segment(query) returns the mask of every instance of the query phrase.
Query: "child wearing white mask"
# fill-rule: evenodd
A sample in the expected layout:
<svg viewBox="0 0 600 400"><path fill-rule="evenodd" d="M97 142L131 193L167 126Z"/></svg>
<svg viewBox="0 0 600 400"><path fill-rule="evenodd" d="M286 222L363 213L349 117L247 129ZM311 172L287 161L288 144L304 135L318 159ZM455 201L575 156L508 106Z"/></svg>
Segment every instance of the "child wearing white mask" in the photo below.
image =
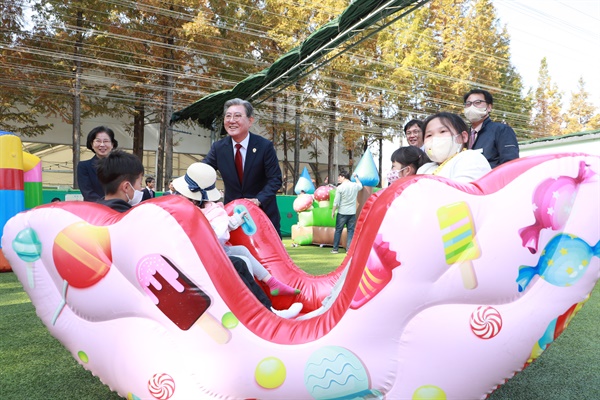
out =
<svg viewBox="0 0 600 400"><path fill-rule="evenodd" d="M143 196L142 189L142 181L144 173L144 168L142 163L137 156L120 150L114 150L105 157L99 160L96 168L97 172L98 178L103 187L105 193L104 197L96 202L107 206L119 212L124 212L140 202Z"/></svg>
<svg viewBox="0 0 600 400"><path fill-rule="evenodd" d="M440 112L427 118L424 123L424 145L426 153L432 161L418 169L417 174L428 174L437 175L460 182L467 183L478 179L491 170L490 164L480 151L466 149L469 137L467 126L460 116L446 112Z"/></svg>
<svg viewBox="0 0 600 400"><path fill-rule="evenodd" d="M394 151L391 156L392 168L387 175L388 184L391 184L399 179L416 174L418 169L425 164L430 162L430 160L423 150L418 147L412 146L408 146L402 147Z"/></svg>

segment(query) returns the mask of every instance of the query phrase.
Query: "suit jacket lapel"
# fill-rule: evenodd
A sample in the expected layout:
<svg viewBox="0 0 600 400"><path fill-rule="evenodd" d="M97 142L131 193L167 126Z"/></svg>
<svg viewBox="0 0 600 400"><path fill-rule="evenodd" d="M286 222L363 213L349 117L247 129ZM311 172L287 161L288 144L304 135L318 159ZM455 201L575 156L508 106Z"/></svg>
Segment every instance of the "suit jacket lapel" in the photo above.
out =
<svg viewBox="0 0 600 400"><path fill-rule="evenodd" d="M250 133L250 138L248 143L248 147L246 151L246 157L244 167L244 171L250 171L252 168L256 158L256 141L254 137L254 134ZM244 175L246 175L245 172Z"/></svg>
<svg viewBox="0 0 600 400"><path fill-rule="evenodd" d="M235 178L231 180L236 184L241 192L242 187L237 176L237 170L235 166L234 154L233 139L228 136L222 151L226 152L224 159L226 164L225 166L227 171L231 172ZM223 174L223 171L220 173Z"/></svg>

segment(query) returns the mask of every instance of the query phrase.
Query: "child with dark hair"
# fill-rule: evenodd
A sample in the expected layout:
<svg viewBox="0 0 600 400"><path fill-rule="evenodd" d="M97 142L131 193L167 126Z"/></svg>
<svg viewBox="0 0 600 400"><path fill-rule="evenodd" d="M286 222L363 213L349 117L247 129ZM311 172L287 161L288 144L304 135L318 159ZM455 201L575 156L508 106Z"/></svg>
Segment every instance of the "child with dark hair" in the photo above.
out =
<svg viewBox="0 0 600 400"><path fill-rule="evenodd" d="M415 146L406 146L398 149L391 155L392 168L387 175L388 185L399 179L408 176L416 174L419 168L430 161L430 160L423 150Z"/></svg>
<svg viewBox="0 0 600 400"><path fill-rule="evenodd" d="M419 168L416 174L430 174L437 175L461 182L467 183L478 179L491 170L489 163L480 151L466 149L469 138L467 126L459 115L447 112L440 112L427 118L424 123L424 145L426 153L432 161Z"/></svg>
<svg viewBox="0 0 600 400"><path fill-rule="evenodd" d="M210 165L199 162L189 165L185 176L175 179L173 185L177 192L191 201L200 208L214 231L217 238L232 262L242 280L263 305L282 318L292 318L298 315L302 309L302 303L295 303L285 310L277 310L273 308L271 302L254 280L255 277L265 283L273 296L282 295L299 295L300 290L293 288L273 277L245 246L226 244L231 236L229 232L239 228L243 222L243 214L235 213L230 217L220 201L221 193L216 187L217 176L215 171ZM236 260L243 260L244 267L240 269L240 264L236 264Z"/></svg>
<svg viewBox="0 0 600 400"><path fill-rule="evenodd" d="M116 150L107 155L107 157L100 159L97 166L97 176L102 185L105 192L105 197L96 202L105 205L119 212L124 212L140 202L142 197L141 184L144 172L144 168L142 163L137 156L120 150Z"/></svg>

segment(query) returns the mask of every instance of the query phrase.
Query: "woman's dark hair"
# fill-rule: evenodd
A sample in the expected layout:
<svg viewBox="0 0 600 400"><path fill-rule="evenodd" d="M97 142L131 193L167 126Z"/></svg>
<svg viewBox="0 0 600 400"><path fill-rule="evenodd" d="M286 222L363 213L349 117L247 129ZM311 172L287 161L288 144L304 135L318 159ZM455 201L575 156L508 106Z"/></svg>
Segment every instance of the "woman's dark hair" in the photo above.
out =
<svg viewBox="0 0 600 400"><path fill-rule="evenodd" d="M102 133L106 133L110 137L113 147L113 149L117 149L118 145L118 141L115 138L113 130L107 127L103 126L99 126L92 129L88 134L86 142L86 147L95 153L93 149L93 142L96 138L97 134Z"/></svg>
<svg viewBox="0 0 600 400"><path fill-rule="evenodd" d="M108 156L99 160L96 167L98 177L104 189L106 194L115 194L119 186L123 181L127 181L133 184L138 177L143 174L144 168L142 163L137 156L120 150L110 152Z"/></svg>
<svg viewBox="0 0 600 400"><path fill-rule="evenodd" d="M423 165L430 162L430 160L424 151L419 148L415 146L405 146L407 147L402 147L393 152L391 158L391 162L397 162L405 166L413 165L415 172Z"/></svg>
<svg viewBox="0 0 600 400"><path fill-rule="evenodd" d="M440 112L435 114L428 117L424 122L424 135L426 135L426 131L428 123L432 121L433 119L438 118L440 119L443 125L449 128L452 127L459 135L463 132L469 132L469 128L463 119L458 115L453 113L447 112ZM467 147L467 143L465 143L463 147Z"/></svg>

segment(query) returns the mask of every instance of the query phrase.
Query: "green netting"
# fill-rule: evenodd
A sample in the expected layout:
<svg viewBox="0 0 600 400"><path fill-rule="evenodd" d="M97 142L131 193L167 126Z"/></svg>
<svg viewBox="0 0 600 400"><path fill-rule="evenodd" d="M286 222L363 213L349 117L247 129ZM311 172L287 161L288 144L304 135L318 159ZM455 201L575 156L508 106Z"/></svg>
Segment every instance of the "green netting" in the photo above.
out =
<svg viewBox="0 0 600 400"><path fill-rule="evenodd" d="M230 90L224 90L207 95L184 109L172 114L171 123L188 119L194 120L204 127L210 129L216 119L222 115L224 103L228 100L234 98L252 99L277 88L291 83L301 76L303 72L316 68L315 63L334 49L367 28L375 24L384 18L410 7L418 8L430 0L355 0L343 11L341 15L315 31L296 48L289 51L278 59L268 68L258 73L250 75Z"/></svg>

